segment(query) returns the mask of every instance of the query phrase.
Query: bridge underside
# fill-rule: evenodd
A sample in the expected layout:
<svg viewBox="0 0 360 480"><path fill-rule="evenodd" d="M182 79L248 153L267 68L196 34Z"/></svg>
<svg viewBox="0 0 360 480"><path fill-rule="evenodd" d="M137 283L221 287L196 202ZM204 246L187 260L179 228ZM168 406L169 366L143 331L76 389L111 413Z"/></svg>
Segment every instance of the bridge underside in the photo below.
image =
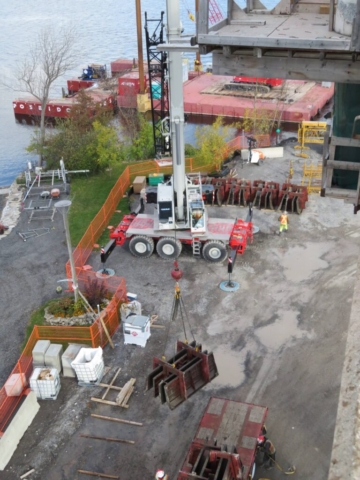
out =
<svg viewBox="0 0 360 480"><path fill-rule="evenodd" d="M302 0L293 3L289 0L283 0L271 11L266 9L259 0L247 0L247 7L244 11L232 0L228 0L228 8L227 17L212 27L209 26L209 0L199 0L199 8L197 24L197 37L192 40L193 45L198 44L201 55L213 52L213 73L219 75L243 75L320 81L324 80L342 83L360 83L360 43L358 38L359 30L357 21L360 15L356 15L354 32L352 36L340 35L333 30L335 5L335 0L322 1L316 0Z"/></svg>

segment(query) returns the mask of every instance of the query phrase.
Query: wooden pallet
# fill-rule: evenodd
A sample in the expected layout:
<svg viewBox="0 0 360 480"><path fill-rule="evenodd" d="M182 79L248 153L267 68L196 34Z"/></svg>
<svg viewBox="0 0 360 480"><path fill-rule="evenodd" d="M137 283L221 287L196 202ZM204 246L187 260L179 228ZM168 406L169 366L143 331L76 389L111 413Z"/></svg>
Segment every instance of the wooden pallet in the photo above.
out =
<svg viewBox="0 0 360 480"><path fill-rule="evenodd" d="M133 393L136 380L135 378L130 379L123 387L113 386L114 383L122 368L119 368L116 372L110 383L111 384L99 383L99 385L105 387L106 389L104 393L101 398L91 397L92 401L113 406L119 406L125 408L129 408L128 402L132 393ZM105 399L110 390L115 390L119 392L116 398L116 402Z"/></svg>

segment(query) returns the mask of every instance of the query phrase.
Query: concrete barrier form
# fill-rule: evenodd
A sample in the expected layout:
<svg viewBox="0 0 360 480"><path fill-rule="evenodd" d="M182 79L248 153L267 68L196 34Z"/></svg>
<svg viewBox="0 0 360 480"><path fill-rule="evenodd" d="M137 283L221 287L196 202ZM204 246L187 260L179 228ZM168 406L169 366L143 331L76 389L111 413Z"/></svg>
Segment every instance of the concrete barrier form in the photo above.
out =
<svg viewBox="0 0 360 480"><path fill-rule="evenodd" d="M25 398L23 402L11 421L0 440L0 469L1 471L5 469L16 449L20 441L27 429L31 424L40 408L40 406L37 400L35 393L31 391Z"/></svg>
<svg viewBox="0 0 360 480"><path fill-rule="evenodd" d="M282 158L284 155L284 148L282 147L269 147L265 148L255 148L253 149L262 152L265 156L265 158ZM241 155L243 159L247 159L248 157L248 149L241 149Z"/></svg>

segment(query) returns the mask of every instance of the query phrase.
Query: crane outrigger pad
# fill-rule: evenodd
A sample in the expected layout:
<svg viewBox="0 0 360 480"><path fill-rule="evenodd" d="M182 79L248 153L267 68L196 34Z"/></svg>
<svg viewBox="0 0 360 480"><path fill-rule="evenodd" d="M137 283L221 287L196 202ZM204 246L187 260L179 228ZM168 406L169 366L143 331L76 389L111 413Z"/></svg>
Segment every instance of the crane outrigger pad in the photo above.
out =
<svg viewBox="0 0 360 480"><path fill-rule="evenodd" d="M154 357L153 362L153 371L147 376L147 391L154 387L154 397L160 396L161 403L167 403L172 410L190 397L190 396L210 382L218 375L218 372L213 353L202 351L202 346L194 341L188 344L177 340L177 353L167 361Z"/></svg>

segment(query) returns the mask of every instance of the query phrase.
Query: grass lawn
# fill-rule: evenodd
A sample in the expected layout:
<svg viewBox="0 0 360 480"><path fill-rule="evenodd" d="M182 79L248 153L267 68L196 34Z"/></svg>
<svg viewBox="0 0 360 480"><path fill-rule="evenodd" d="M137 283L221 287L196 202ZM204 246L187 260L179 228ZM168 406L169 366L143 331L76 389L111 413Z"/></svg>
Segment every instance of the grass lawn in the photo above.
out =
<svg viewBox="0 0 360 480"><path fill-rule="evenodd" d="M122 165L112 168L111 172L105 172L95 176L81 176L71 179L71 194L72 204L69 215L69 224L72 246L75 247L83 236L89 225L102 206L119 177L126 167L126 165ZM113 215L118 215L110 220L116 225L118 224L124 213L129 213L126 209L126 201L120 203L117 209L123 211ZM107 231L102 235L106 234L108 239L108 233Z"/></svg>
<svg viewBox="0 0 360 480"><path fill-rule="evenodd" d="M30 317L28 324L26 328L25 337L25 339L21 347L22 351L25 347L27 342L32 332L35 325L43 325L44 323L44 319L45 309L49 304L52 300L51 300L46 303L39 309L33 312Z"/></svg>

